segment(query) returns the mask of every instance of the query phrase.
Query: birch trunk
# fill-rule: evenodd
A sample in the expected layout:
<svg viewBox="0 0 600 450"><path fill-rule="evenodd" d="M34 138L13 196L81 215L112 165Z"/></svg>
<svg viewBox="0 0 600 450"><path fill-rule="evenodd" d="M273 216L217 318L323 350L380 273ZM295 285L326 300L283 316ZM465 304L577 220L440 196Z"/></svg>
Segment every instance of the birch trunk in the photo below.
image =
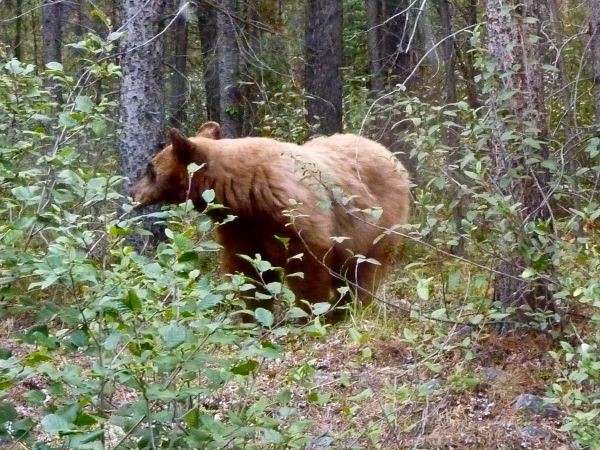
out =
<svg viewBox="0 0 600 450"><path fill-rule="evenodd" d="M121 88L121 118L122 130L119 150L122 175L128 177L123 189L128 192L132 184L138 178L146 163L164 141L165 114L162 77L163 45L162 37L155 38L160 31L160 20L163 14L165 5L164 1L124 0L123 4L124 20L126 34L121 42L121 65L123 74Z"/></svg>

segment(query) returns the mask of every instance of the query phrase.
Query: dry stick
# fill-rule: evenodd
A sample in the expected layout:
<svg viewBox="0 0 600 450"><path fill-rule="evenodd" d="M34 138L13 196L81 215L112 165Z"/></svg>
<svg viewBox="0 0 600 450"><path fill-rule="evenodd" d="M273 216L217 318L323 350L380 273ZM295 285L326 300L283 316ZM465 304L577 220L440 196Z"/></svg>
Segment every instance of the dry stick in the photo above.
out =
<svg viewBox="0 0 600 450"><path fill-rule="evenodd" d="M263 24L259 22L247 20L240 16L236 14L232 14L231 11L222 8L218 5L208 0L201 0L206 4L220 12L225 14L239 22L244 23L265 32L276 35L281 34L271 28L267 27Z"/></svg>
<svg viewBox="0 0 600 450"><path fill-rule="evenodd" d="M410 50L411 44L413 39L416 34L417 27L419 19L424 9L425 4L427 0L422 0L420 7L419 7L417 16L414 21L413 28L404 52L408 52ZM407 21L404 22L407 23Z"/></svg>
<svg viewBox="0 0 600 450"><path fill-rule="evenodd" d="M359 32L352 36L351 39L355 39L360 34L365 34L384 25L389 22L402 15L409 11L412 7L412 6L416 4L418 0L414 0L403 10L391 16L379 24L376 25L371 27L364 31Z"/></svg>
<svg viewBox="0 0 600 450"><path fill-rule="evenodd" d="M152 42L165 33L184 11L190 3L189 1L182 5L169 23L159 32L151 38L143 43L133 47L124 52L119 52L118 55L122 55L133 51L146 45ZM138 11L130 20L131 20L139 13ZM121 30L125 25L124 23L119 30ZM111 56L117 56L116 54ZM148 2L152 0L147 0Z"/></svg>

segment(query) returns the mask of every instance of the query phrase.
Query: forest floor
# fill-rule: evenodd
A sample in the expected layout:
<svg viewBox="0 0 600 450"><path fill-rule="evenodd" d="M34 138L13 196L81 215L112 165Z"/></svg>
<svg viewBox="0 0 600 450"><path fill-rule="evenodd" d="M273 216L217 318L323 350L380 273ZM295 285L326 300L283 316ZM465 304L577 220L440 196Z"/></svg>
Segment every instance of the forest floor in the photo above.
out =
<svg viewBox="0 0 600 450"><path fill-rule="evenodd" d="M342 449L576 449L558 429L562 420L560 412L550 407L532 410L526 406L519 409L519 396L530 394L532 398L542 398L553 373L553 362L548 353L555 344L544 335L505 336L494 333L485 334L455 327L440 339L425 327L412 333L402 329L409 319L383 321L379 315L366 314L356 322L348 321L331 328L325 337L315 338L304 336L287 340L285 357L264 363L253 382L252 396L273 398L286 386L291 392L289 407L295 408L300 418L315 421L310 433L313 438L306 448L311 450ZM24 380L11 388L6 399L14 403L19 413L39 421L40 411L27 405L24 394L33 389L43 390L48 387L48 381L38 376ZM232 406L252 398L241 399L240 390L233 385L230 390L226 387L203 402L204 407L213 410L216 417L223 417ZM34 347L22 344L13 338L20 328L11 320L0 324L0 347L12 350L14 355L23 358L36 351ZM89 357L73 355L70 363L88 368L91 363ZM52 439L38 430L40 439L47 442ZM129 393L121 392L121 402L127 402ZM17 445L0 448L24 448Z"/></svg>

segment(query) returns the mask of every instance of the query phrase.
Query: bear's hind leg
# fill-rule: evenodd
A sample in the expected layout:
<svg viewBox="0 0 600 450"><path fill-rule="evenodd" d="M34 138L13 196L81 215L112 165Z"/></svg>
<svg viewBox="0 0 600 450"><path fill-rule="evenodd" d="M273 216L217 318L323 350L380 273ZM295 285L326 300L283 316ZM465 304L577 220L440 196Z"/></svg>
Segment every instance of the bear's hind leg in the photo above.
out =
<svg viewBox="0 0 600 450"><path fill-rule="evenodd" d="M288 255L293 256L303 254L301 259L297 258L292 258L287 265L286 270L288 275L293 273L302 272L303 278L295 276L287 278L287 282L294 293L296 297L296 301L305 300L310 304L321 302L331 302L333 287L333 280L330 271L331 259L331 252L329 248L311 247L306 243L292 242L289 247ZM298 304L310 314L310 306L303 302Z"/></svg>
<svg viewBox="0 0 600 450"><path fill-rule="evenodd" d="M221 267L223 272L229 274L241 273L255 282L256 290L244 291L245 296L244 300L248 309L252 310L261 307L272 310L272 300L258 300L255 295L257 291L267 293L265 286L269 283L279 280L278 272L272 271L258 272L251 262L239 255L246 255L253 260L258 253L264 260L266 252L262 245L262 240L254 233L255 227L246 221L235 219L234 221L218 227L218 239L223 248L221 258ZM249 321L250 317L244 316L243 321Z"/></svg>

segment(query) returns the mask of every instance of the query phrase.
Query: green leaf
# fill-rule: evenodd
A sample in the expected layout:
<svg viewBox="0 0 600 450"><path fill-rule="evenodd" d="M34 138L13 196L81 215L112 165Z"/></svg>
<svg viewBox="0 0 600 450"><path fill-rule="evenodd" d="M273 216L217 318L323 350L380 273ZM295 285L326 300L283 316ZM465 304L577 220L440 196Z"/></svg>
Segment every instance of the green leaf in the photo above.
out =
<svg viewBox="0 0 600 450"><path fill-rule="evenodd" d="M162 328L158 331L165 342L167 348L172 349L177 347L185 342L186 335L187 333L185 328L176 324L172 324Z"/></svg>
<svg viewBox="0 0 600 450"><path fill-rule="evenodd" d="M246 360L245 362L239 363L230 369L231 372L237 375L247 376L258 368L259 363L255 360Z"/></svg>
<svg viewBox="0 0 600 450"><path fill-rule="evenodd" d="M78 120L78 116L72 113L63 112L59 114L59 124L64 127L67 128L72 128L78 126L80 121Z"/></svg>
<svg viewBox="0 0 600 450"><path fill-rule="evenodd" d="M14 421L18 416L16 409L11 403L7 402L0 402L0 424Z"/></svg>
<svg viewBox="0 0 600 450"><path fill-rule="evenodd" d="M312 313L315 315L322 315L326 313L330 310L331 306L330 303L324 302L321 302L311 305Z"/></svg>
<svg viewBox="0 0 600 450"><path fill-rule="evenodd" d="M58 71L62 72L63 70L63 66L61 63L55 62L50 62L46 64L46 68L53 71Z"/></svg>
<svg viewBox="0 0 600 450"><path fill-rule="evenodd" d="M328 403L331 397L331 393L319 393L314 391L310 393L309 393L307 397L308 401L312 403L320 404L324 404Z"/></svg>
<svg viewBox="0 0 600 450"><path fill-rule="evenodd" d="M416 287L418 297L423 300L428 301L430 297L430 287L431 279L419 279L417 283L417 289Z"/></svg>
<svg viewBox="0 0 600 450"><path fill-rule="evenodd" d="M521 275L522 278L528 279L533 277L536 273L536 271L532 268L527 268L525 269L524 269Z"/></svg>
<svg viewBox="0 0 600 450"><path fill-rule="evenodd" d="M523 142L524 144L535 149L541 150L542 149L540 141L532 138L530 137L528 137L523 140Z"/></svg>
<svg viewBox="0 0 600 450"><path fill-rule="evenodd" d="M74 430L75 426L64 419L64 418L59 415L55 414L51 414L46 416L41 420L41 424L43 429L50 434L54 435L58 435L61 433L68 432Z"/></svg>
<svg viewBox="0 0 600 450"><path fill-rule="evenodd" d="M94 106L94 104L89 96L77 96L75 100L75 109L82 112L86 113L90 113L92 110Z"/></svg>
<svg viewBox="0 0 600 450"><path fill-rule="evenodd" d="M215 194L214 190L210 189L203 192L202 195L203 200L207 203L209 203L213 202L215 198Z"/></svg>
<svg viewBox="0 0 600 450"><path fill-rule="evenodd" d="M101 119L97 118L92 121L90 126L96 137L103 137L105 136L107 132L107 128L106 121L105 121Z"/></svg>
<svg viewBox="0 0 600 450"><path fill-rule="evenodd" d="M103 345L105 349L110 350L115 350L118 346L121 339L121 335L122 334L117 331L113 331L105 340Z"/></svg>
<svg viewBox="0 0 600 450"><path fill-rule="evenodd" d="M507 130L500 136L500 140L503 141L507 141L516 138L516 136L511 130Z"/></svg>
<svg viewBox="0 0 600 450"><path fill-rule="evenodd" d="M269 428L263 428L263 436L264 440L268 443L275 444L282 443L283 441L283 435L279 432L273 429Z"/></svg>
<svg viewBox="0 0 600 450"><path fill-rule="evenodd" d="M271 311L268 310L264 308L257 308L255 311L255 317L258 322L265 327L268 328L272 327L272 326L274 322L274 316Z"/></svg>
<svg viewBox="0 0 600 450"><path fill-rule="evenodd" d="M123 301L124 305L128 307L132 312L140 312L142 309L142 303L140 298L134 290L130 289L127 294L127 295Z"/></svg>
<svg viewBox="0 0 600 450"><path fill-rule="evenodd" d="M221 303L223 299L223 295L214 294L210 294L203 298L198 306L200 310L206 310L212 308Z"/></svg>
<svg viewBox="0 0 600 450"><path fill-rule="evenodd" d="M23 396L27 401L30 404L34 406L41 406L46 399L46 394L45 394L40 390L33 390L24 394Z"/></svg>
<svg viewBox="0 0 600 450"><path fill-rule="evenodd" d="M441 308L436 310L431 313L431 317L434 319L447 319L447 312L446 308Z"/></svg>
<svg viewBox="0 0 600 450"><path fill-rule="evenodd" d="M304 318L308 316L308 314L303 309L296 306L292 306L287 313L287 317L290 319Z"/></svg>
<svg viewBox="0 0 600 450"><path fill-rule="evenodd" d="M287 406L291 400L292 394L290 390L291 389L284 389L278 394L276 398L276 402L281 406Z"/></svg>

